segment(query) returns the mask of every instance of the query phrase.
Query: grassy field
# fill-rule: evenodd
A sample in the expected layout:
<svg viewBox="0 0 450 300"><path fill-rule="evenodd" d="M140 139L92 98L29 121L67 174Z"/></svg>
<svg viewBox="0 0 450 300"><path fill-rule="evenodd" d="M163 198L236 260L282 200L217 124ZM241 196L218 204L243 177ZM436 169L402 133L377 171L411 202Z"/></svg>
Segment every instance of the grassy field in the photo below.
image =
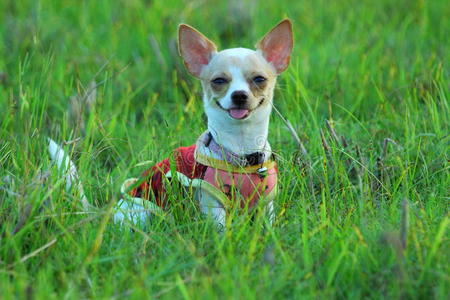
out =
<svg viewBox="0 0 450 300"><path fill-rule="evenodd" d="M139 298L303 298L378 298L447 299L450 293L449 246L449 120L450 6L446 0L314 1L68 1L25 1L1 0L0 5L0 298ZM272 115L269 139L278 157L281 179L274 227L268 227L262 217L252 224L246 216L235 217L224 235L199 213L189 196L175 189L170 194L174 220L156 219L146 230L116 227L111 220L111 207L118 199L119 186L126 178L139 175L149 164L167 156L174 147L192 144L205 128L199 83L187 74L176 51L176 32L178 23L192 24L223 48L239 46L251 47L268 29L287 16L294 23L295 47L290 68L280 77L274 106L291 122L308 152L303 154L279 114ZM48 158L45 137L52 137L72 154L90 202L100 210L81 214L77 192L65 192L65 184Z"/></svg>

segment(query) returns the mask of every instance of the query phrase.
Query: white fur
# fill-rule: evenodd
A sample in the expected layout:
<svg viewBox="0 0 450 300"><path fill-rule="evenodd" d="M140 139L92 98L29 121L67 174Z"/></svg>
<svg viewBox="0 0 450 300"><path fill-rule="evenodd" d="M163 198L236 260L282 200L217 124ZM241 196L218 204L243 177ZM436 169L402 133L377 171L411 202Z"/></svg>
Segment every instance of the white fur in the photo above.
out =
<svg viewBox="0 0 450 300"><path fill-rule="evenodd" d="M240 68L234 66L230 66L228 70L231 75L232 79L226 95L219 101L221 104L223 108L228 109L232 107L231 94L235 91L243 91L249 93L250 93L249 85L248 84Z"/></svg>

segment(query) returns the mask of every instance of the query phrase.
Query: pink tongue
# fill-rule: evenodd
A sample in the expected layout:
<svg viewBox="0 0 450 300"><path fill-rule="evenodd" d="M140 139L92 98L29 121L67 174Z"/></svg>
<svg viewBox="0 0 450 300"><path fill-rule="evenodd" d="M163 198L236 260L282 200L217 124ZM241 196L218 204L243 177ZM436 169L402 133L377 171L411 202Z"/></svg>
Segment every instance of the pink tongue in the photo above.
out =
<svg viewBox="0 0 450 300"><path fill-rule="evenodd" d="M230 109L229 112L230 116L236 119L242 119L248 115L249 111L250 110L244 109Z"/></svg>

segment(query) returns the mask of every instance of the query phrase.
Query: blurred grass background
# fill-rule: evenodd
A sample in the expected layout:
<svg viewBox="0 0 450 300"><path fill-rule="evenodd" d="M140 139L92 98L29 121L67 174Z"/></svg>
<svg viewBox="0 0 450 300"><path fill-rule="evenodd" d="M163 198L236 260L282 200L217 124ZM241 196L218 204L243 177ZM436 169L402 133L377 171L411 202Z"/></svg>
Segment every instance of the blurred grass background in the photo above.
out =
<svg viewBox="0 0 450 300"><path fill-rule="evenodd" d="M450 6L445 0L427 1L322 1L17 1L3 0L0 4L0 292L4 298L26 297L47 298L181 297L188 298L447 298L449 293L448 188L449 184L449 96ZM231 230L222 236L197 213L184 212L177 223L157 222L145 231L130 232L110 224L107 213L78 214L77 195L64 192L64 183L49 162L44 137L50 137L66 145L76 163L89 198L95 206L107 208L115 201L118 188L125 178L140 174L148 166L136 164L145 161L157 162L177 146L190 145L205 128L199 83L187 74L177 53L176 34L178 23L188 23L203 32L222 49L236 46L252 47L262 35L284 17L289 17L294 24L295 45L290 68L280 77L274 104L293 125L307 148L314 173L314 191L308 190L309 179L293 158L298 148L279 116L272 116L269 140L280 158L281 193L277 203L277 221L272 230L237 219ZM330 166L319 135L326 119L352 144L347 150L333 146L334 168ZM345 159L355 159L354 146L359 146L365 158L359 185L352 181L345 168ZM385 137L396 141L384 158L381 197L373 191L373 182ZM399 246L403 199L408 202L407 246ZM173 201L179 201L182 195L174 190Z"/></svg>

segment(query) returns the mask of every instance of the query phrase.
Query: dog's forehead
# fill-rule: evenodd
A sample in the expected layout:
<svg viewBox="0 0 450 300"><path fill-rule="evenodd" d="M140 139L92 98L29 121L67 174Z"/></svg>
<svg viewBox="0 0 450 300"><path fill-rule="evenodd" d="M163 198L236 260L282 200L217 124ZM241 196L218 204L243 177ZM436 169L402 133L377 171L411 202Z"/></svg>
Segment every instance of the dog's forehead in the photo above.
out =
<svg viewBox="0 0 450 300"><path fill-rule="evenodd" d="M216 56L225 58L226 57L231 57L244 58L248 56L258 55L257 54L259 53L256 51L251 49L243 48L233 48L229 49L226 49L221 51L216 54Z"/></svg>
<svg viewBox="0 0 450 300"><path fill-rule="evenodd" d="M228 72L233 69L233 70L240 69L243 73L252 72L262 72L270 75L274 73L273 69L270 64L266 61L260 52L253 50L245 48L234 48L221 51L215 54L208 65L205 69L205 75L211 75L218 72Z"/></svg>

